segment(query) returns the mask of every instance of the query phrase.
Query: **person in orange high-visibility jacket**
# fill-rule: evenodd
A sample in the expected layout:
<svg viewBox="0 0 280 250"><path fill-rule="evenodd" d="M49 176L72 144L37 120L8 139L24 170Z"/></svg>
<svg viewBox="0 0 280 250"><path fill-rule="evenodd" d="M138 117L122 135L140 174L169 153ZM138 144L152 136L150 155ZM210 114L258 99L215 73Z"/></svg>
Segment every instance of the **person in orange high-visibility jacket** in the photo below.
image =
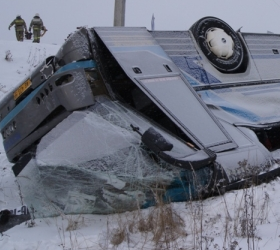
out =
<svg viewBox="0 0 280 250"><path fill-rule="evenodd" d="M29 28L29 32L31 32L31 28L33 28L33 42L36 43L40 43L41 31L42 29L44 32L47 31L47 30L43 24L43 22L38 13L37 12L31 21Z"/></svg>
<svg viewBox="0 0 280 250"><path fill-rule="evenodd" d="M16 37L18 41L23 41L24 37L24 32L27 33L27 29L26 24L24 20L24 19L21 18L21 15L17 15L16 18L17 19L14 19L11 23L8 28L10 31L10 29L14 24L15 26Z"/></svg>

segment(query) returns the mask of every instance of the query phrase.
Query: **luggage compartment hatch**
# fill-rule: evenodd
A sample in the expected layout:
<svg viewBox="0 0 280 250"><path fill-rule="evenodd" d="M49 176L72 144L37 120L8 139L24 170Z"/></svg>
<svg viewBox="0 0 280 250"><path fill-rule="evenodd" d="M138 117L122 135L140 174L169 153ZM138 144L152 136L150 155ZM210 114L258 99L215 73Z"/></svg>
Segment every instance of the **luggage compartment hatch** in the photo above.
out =
<svg viewBox="0 0 280 250"><path fill-rule="evenodd" d="M133 28L119 27L117 28L96 28L94 29L97 34L129 78L178 126L193 140L195 141L200 148L209 148L215 152L225 151L237 147L226 131L203 102L187 81L182 75L181 72L157 42L145 28Z"/></svg>
<svg viewBox="0 0 280 250"><path fill-rule="evenodd" d="M196 95L188 88L186 81L179 75L172 75L174 76L157 77L141 79L137 79L145 93L152 99L154 100L161 109L189 135L191 135L197 141L201 143L203 147L211 148L212 150L217 151L217 146L222 145L223 149L228 148L233 148L234 146L222 127L218 126L217 121L209 113L205 108L198 100Z"/></svg>

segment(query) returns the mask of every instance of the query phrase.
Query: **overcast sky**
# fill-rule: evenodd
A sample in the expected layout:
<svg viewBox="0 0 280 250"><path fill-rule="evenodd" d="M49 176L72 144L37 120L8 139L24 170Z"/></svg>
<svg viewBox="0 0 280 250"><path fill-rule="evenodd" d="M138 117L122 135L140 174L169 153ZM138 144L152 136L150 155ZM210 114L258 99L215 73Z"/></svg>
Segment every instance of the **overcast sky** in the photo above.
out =
<svg viewBox="0 0 280 250"><path fill-rule="evenodd" d="M132 26L145 27L151 30L151 19L153 12L155 17L155 30L184 30L189 29L192 24L199 19L205 16L214 16L226 21L235 31L243 25L242 32L265 32L270 31L280 34L280 0L126 0L126 13L125 26ZM8 27L17 14L21 14L28 26L34 14L38 12L43 20L48 30L46 34L41 40L42 43L54 43L59 44L63 43L68 34L75 30L77 26L86 26L90 27L103 26L113 26L114 0L0 0L0 16L1 20L0 25L0 40L15 40L15 33L13 27L9 32Z"/></svg>

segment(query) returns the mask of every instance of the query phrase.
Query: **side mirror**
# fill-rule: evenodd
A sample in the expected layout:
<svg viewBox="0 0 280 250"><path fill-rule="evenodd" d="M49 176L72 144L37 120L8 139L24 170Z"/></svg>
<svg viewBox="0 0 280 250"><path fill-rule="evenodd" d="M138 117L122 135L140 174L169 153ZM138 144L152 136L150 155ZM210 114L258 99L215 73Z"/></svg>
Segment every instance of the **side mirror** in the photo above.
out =
<svg viewBox="0 0 280 250"><path fill-rule="evenodd" d="M157 154L162 151L171 151L173 147L173 144L172 144L166 140L163 136L152 127L149 128L149 129L145 131L141 138L143 143L150 149L155 153Z"/></svg>
<svg viewBox="0 0 280 250"><path fill-rule="evenodd" d="M174 145L169 142L158 132L152 127L145 131L143 135L139 132L139 128L135 127L131 125L134 131L141 135L142 142L152 151L160 158L166 162L175 166L193 171L199 169L208 165L212 163L216 160L216 154L209 149L205 148L200 150L196 150L194 149L187 154L177 155L179 154L172 154L172 152L166 152L172 150L173 146Z"/></svg>

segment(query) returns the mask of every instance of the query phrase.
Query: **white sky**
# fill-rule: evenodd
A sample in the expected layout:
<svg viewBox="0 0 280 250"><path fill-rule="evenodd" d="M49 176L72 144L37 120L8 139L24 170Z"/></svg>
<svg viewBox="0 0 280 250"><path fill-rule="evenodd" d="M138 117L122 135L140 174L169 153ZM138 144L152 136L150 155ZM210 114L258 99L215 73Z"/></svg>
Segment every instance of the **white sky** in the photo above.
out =
<svg viewBox="0 0 280 250"><path fill-rule="evenodd" d="M126 0L126 26L135 26L151 28L151 19L153 12L155 16L155 29L162 30L182 30L189 29L194 22L205 16L214 16L226 21L235 31L243 25L242 32L265 32L270 31L280 34L280 0L175 0ZM34 14L38 12L42 18L48 30L47 34L40 41L44 43L63 43L68 34L74 31L77 26L86 26L90 27L101 26L113 26L114 0L10 0L0 0L0 15L1 19L0 26L1 33L0 40L15 40L15 32L13 27L9 32L8 27L17 14L21 14L28 26Z"/></svg>

